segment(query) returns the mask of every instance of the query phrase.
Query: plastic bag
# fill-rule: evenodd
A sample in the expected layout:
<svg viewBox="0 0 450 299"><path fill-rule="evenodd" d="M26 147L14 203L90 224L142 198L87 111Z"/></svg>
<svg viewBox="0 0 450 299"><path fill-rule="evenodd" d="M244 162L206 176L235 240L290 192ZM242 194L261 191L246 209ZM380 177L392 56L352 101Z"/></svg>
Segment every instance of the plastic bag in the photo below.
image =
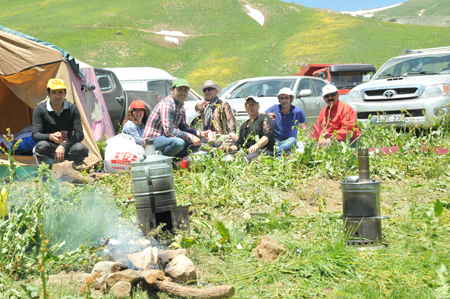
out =
<svg viewBox="0 0 450 299"><path fill-rule="evenodd" d="M124 171L129 170L131 166L131 162L139 160L145 153L144 148L136 144L134 138L129 135L121 133L115 136L116 137L109 138L106 142L107 145L105 151L105 171L109 173L116 173L120 171Z"/></svg>

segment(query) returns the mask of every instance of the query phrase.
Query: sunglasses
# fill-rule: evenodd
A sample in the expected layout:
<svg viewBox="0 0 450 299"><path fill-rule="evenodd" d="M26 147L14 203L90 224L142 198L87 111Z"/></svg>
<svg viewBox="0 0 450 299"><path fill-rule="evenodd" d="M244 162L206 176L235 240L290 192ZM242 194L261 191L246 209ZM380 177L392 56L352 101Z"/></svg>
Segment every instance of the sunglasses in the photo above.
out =
<svg viewBox="0 0 450 299"><path fill-rule="evenodd" d="M338 93L339 92L336 92L322 96L326 99L330 98L328 97L333 97L337 95Z"/></svg>
<svg viewBox="0 0 450 299"><path fill-rule="evenodd" d="M209 87L207 88L205 88L204 87L203 92L215 90L215 88Z"/></svg>

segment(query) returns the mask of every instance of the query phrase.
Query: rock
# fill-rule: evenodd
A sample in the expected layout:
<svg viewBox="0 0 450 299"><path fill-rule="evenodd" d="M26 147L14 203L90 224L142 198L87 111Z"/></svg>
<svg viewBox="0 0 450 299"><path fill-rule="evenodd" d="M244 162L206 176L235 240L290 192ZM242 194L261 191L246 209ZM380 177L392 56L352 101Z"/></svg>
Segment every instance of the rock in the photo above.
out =
<svg viewBox="0 0 450 299"><path fill-rule="evenodd" d="M123 282L127 282L133 285L137 284L138 282L142 280L143 279L139 276L133 274L133 275L127 274L129 273L124 273L124 272L129 270L124 271L112 273L107 275L103 282L107 284L102 286L103 289L108 289L112 288L115 284L122 281Z"/></svg>
<svg viewBox="0 0 450 299"><path fill-rule="evenodd" d="M111 288L110 293L116 297L117 298L127 298L131 297L131 293L132 285L128 282L121 281L119 282L118 282Z"/></svg>
<svg viewBox="0 0 450 299"><path fill-rule="evenodd" d="M67 161L67 160L60 163L55 163L52 167L53 174L55 179L56 179L63 182L70 182L74 184L94 183L94 179L88 176L84 177L80 172L76 171L75 166L73 161Z"/></svg>
<svg viewBox="0 0 450 299"><path fill-rule="evenodd" d="M243 212L242 215L244 219L251 219L251 214L246 212Z"/></svg>
<svg viewBox="0 0 450 299"><path fill-rule="evenodd" d="M149 247L147 248L141 252L142 258L142 269L147 270L157 270L159 269L158 262L158 249L155 247Z"/></svg>
<svg viewBox="0 0 450 299"><path fill-rule="evenodd" d="M286 250L287 249L276 240L269 236L262 236L258 245L253 251L253 254L259 261L264 262L271 262L276 260L282 252Z"/></svg>
<svg viewBox="0 0 450 299"><path fill-rule="evenodd" d="M135 267L139 269L143 269L144 268L143 264L142 253L140 252L135 252L137 253L127 254L128 261L129 260L134 266Z"/></svg>
<svg viewBox="0 0 450 299"><path fill-rule="evenodd" d="M100 290L104 279L109 274L113 273L113 266L117 264L116 263L111 261L101 261L103 262L99 262L96 264L91 272L91 275L94 276L94 274L98 272L100 273L100 277L94 280L93 286L95 290Z"/></svg>
<svg viewBox="0 0 450 299"><path fill-rule="evenodd" d="M165 269L165 268L169 262L173 260L178 254L186 255L186 250L184 249L179 249L175 250L168 250L160 251L158 254L158 259L159 269Z"/></svg>
<svg viewBox="0 0 450 299"><path fill-rule="evenodd" d="M194 264L189 258L182 254L179 254L173 258L167 265L164 270L166 274L174 279L179 281L184 282L192 281L197 279L197 270Z"/></svg>

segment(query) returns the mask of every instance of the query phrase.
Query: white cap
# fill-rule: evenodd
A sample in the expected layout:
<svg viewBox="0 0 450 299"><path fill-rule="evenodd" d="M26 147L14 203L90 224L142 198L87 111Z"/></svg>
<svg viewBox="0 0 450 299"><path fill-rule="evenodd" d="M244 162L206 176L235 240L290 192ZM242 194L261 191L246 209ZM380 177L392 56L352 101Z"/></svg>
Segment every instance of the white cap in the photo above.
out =
<svg viewBox="0 0 450 299"><path fill-rule="evenodd" d="M322 96L326 96L325 95L333 93L338 92L338 90L335 85L329 84L330 85L325 85L322 90Z"/></svg>
<svg viewBox="0 0 450 299"><path fill-rule="evenodd" d="M287 87L285 87L281 89L280 90L278 94L278 96L282 94L284 94L292 96L294 95L291 89Z"/></svg>

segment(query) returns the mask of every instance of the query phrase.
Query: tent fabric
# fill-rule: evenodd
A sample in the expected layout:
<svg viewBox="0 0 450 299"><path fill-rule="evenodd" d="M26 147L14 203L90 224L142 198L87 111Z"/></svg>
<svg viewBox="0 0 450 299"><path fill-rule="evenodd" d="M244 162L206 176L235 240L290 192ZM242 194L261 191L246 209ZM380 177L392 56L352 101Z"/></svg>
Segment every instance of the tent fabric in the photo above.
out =
<svg viewBox="0 0 450 299"><path fill-rule="evenodd" d="M74 70L78 73L81 78L83 78L83 75L74 57L70 56L70 54L66 51L52 44L19 32L0 25L0 30L6 33L21 37L22 38L42 45L46 47L47 48L51 48L55 50L60 52L63 57L68 61ZM34 65L38 65L40 64L36 64Z"/></svg>
<svg viewBox="0 0 450 299"><path fill-rule="evenodd" d="M104 135L111 137L115 135L113 126L98 81L93 67L83 62L77 61L84 76L83 82L78 82L81 84L95 85L94 91L83 92L83 96L79 98L84 98L82 104L87 117L89 120L95 139L96 140L103 140ZM77 90L81 91L81 87Z"/></svg>
<svg viewBox="0 0 450 299"><path fill-rule="evenodd" d="M46 85L50 78L58 78L65 81L67 89L66 99L70 102L75 103L79 109L85 137L83 143L89 148L89 155L84 162L89 165L96 164L101 158L91 126L82 103L84 99L80 82L84 81L77 71L73 69L71 64L67 63L60 51L6 32L2 31L3 26L0 30L0 133L6 132L6 128L10 128L12 132L17 132L32 124L32 109L47 98ZM103 117L109 118L108 114Z"/></svg>

